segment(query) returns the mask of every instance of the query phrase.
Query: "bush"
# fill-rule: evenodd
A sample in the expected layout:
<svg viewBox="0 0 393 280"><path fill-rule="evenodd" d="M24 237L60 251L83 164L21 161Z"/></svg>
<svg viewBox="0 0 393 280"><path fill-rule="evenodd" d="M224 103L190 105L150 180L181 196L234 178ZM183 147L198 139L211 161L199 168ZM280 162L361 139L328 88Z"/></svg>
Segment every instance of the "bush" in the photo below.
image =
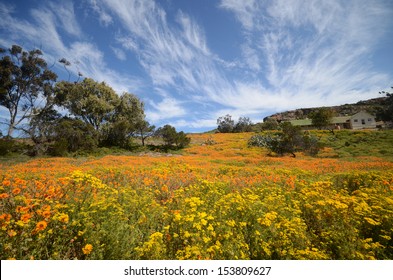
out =
<svg viewBox="0 0 393 280"><path fill-rule="evenodd" d="M4 139L0 139L0 156L4 156L10 153L12 149L15 145L15 141L10 139L8 139L2 138Z"/></svg>
<svg viewBox="0 0 393 280"><path fill-rule="evenodd" d="M15 153L23 154L24 153L29 149L29 146L25 143L16 140L11 138L1 138L0 141L0 156L6 156Z"/></svg>
<svg viewBox="0 0 393 280"><path fill-rule="evenodd" d="M191 139L188 137L186 135L183 131L178 132L177 133L175 128L169 125L165 125L164 127L158 129L156 133L157 136L162 137L166 146L171 146L175 145L178 148L183 148L188 145L190 144Z"/></svg>
<svg viewBox="0 0 393 280"><path fill-rule="evenodd" d="M235 123L234 119L233 121L231 115L227 114L227 115L220 117L217 119L217 123L218 127L217 126L217 131L221 133L230 133L251 132L253 129L253 124L249 117L240 117L238 121L238 122Z"/></svg>
<svg viewBox="0 0 393 280"><path fill-rule="evenodd" d="M58 124L55 129L54 134L54 141L50 149L49 148L49 153L54 156L63 156L70 152L85 151L90 151L94 150L97 146L98 142L97 135L93 127L87 124L80 120L72 119L62 119Z"/></svg>
<svg viewBox="0 0 393 280"><path fill-rule="evenodd" d="M268 149L271 153L275 153L281 156L288 153L296 157L295 152L301 151L314 156L318 153L321 147L318 138L312 135L308 132L301 132L300 128L292 126L290 123L284 123L282 131L274 134L260 135L255 135L250 138L248 142L249 146L263 147Z"/></svg>
<svg viewBox="0 0 393 280"><path fill-rule="evenodd" d="M226 115L217 119L217 123L218 127L217 128L218 132L224 133L228 133L233 132L234 126L235 128L235 123L233 119L232 121L232 116L231 116L228 114Z"/></svg>

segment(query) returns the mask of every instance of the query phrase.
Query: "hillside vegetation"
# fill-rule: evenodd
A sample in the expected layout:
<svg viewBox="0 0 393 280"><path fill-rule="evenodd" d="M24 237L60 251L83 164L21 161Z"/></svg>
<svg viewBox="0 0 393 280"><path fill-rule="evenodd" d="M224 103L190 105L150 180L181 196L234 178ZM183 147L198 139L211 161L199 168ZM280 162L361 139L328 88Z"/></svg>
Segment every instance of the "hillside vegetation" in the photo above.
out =
<svg viewBox="0 0 393 280"><path fill-rule="evenodd" d="M264 120L271 119L282 120L286 121L291 120L307 118L312 113L317 111L322 108L328 108L332 110L336 116L350 116L355 114L361 111L366 111L373 115L377 115L381 110L385 110L389 106L388 97L379 97L381 98L376 98L357 102L357 103L326 107L304 108L296 109L274 114L265 118Z"/></svg>
<svg viewBox="0 0 393 280"><path fill-rule="evenodd" d="M339 131L334 138L327 132L318 131L318 136L327 145L316 158L299 154L295 157L268 157L265 150L246 145L253 133L221 134L191 134L191 146L177 154L148 153L98 157L60 158L37 158L19 163L6 162L0 165L0 259L35 259L393 259L393 192L392 131L374 132Z"/></svg>

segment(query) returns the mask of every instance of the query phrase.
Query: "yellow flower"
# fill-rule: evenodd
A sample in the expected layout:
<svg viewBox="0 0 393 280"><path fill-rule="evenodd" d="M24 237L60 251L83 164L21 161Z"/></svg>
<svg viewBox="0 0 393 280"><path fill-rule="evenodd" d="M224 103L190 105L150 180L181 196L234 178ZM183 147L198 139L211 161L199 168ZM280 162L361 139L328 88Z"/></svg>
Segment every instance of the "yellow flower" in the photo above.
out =
<svg viewBox="0 0 393 280"><path fill-rule="evenodd" d="M24 227L25 223L22 221L20 220L15 223L15 224L21 227Z"/></svg>
<svg viewBox="0 0 393 280"><path fill-rule="evenodd" d="M233 219L226 221L226 224L232 227L233 227L237 224L236 223Z"/></svg>
<svg viewBox="0 0 393 280"><path fill-rule="evenodd" d="M59 221L63 223L68 223L69 221L69 217L68 215L63 213L63 215L62 213L59 217Z"/></svg>
<svg viewBox="0 0 393 280"><path fill-rule="evenodd" d="M7 232L10 237L13 237L17 235L17 234L14 230L10 230Z"/></svg>
<svg viewBox="0 0 393 280"><path fill-rule="evenodd" d="M175 213L174 216L174 221L180 221L181 217L181 214L179 213Z"/></svg>
<svg viewBox="0 0 393 280"><path fill-rule="evenodd" d="M82 249L83 253L86 255L90 254L92 252L93 248L94 247L90 244L86 244Z"/></svg>

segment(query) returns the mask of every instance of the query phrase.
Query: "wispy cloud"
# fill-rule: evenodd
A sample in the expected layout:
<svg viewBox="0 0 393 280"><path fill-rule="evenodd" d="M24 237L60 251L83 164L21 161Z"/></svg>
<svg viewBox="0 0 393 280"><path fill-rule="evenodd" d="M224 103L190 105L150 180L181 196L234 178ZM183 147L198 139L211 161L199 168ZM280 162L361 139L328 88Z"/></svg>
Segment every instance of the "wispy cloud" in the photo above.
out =
<svg viewBox="0 0 393 280"><path fill-rule="evenodd" d="M121 48L111 47L112 50L115 55L118 59L122 61L126 61L127 57L125 53Z"/></svg>
<svg viewBox="0 0 393 280"><path fill-rule="evenodd" d="M27 49L36 48L42 48L49 64L55 63L59 59L64 57L72 63L70 71L76 75L80 72L85 76L94 78L99 81L105 81L113 87L116 91L120 92L134 90L142 86L140 79L122 74L108 68L103 52L97 48L95 44L82 39L83 32L77 20L72 2L67 2L60 4L60 7L51 2L48 6L31 9L30 12L34 20L30 21L14 17L14 10L12 5L7 5L0 3L0 28L8 31L10 35L7 40L0 40L1 44L6 47L18 42L23 42L21 46ZM59 29L63 29L74 38L65 43L60 33Z"/></svg>
<svg viewBox="0 0 393 280"><path fill-rule="evenodd" d="M170 98L180 100L185 99L196 102L221 102L220 97L230 87L224 76L220 72L216 55L211 53L207 45L205 34L198 24L190 16L179 10L170 25L164 9L153 1L102 0L113 16L121 21L124 30L122 36L118 36L117 40L121 43L125 50L133 52L151 79L155 88L172 89ZM168 114L159 108L152 106L161 114L161 118L168 118ZM177 108L176 112L183 112ZM185 106L182 110L188 110Z"/></svg>
<svg viewBox="0 0 393 280"><path fill-rule="evenodd" d="M258 1L252 0L245 0L241 1L235 0L225 0L220 2L220 7L234 12L237 19L243 26L246 30L250 31L254 29L256 24L255 20L258 15L257 11Z"/></svg>
<svg viewBox="0 0 393 280"><path fill-rule="evenodd" d="M236 95L242 100L252 99L259 103L262 110L274 105L279 110L304 106L304 104L317 106L352 102L365 98L369 98L376 95L379 88L389 82L389 77L384 73L374 71L368 57L377 48L376 44L381 36L386 33L386 22L384 18L392 16L392 11L386 8L386 2L380 1L316 1L267 1L255 3L251 1L244 1L223 0L219 6L225 9L231 11L242 25L246 42L243 48L243 54L246 60L254 63L248 63L250 69L262 69L257 78L247 83L237 82L237 92L230 100L236 100ZM241 101L241 105L247 107L252 105Z"/></svg>
<svg viewBox="0 0 393 280"><path fill-rule="evenodd" d="M63 1L59 3L55 3L51 2L50 1L49 6L51 10L56 16L60 24L59 24L65 31L71 35L76 36L81 36L82 32L76 18L73 4L69 1Z"/></svg>
<svg viewBox="0 0 393 280"><path fill-rule="evenodd" d="M103 9L101 7L97 2L96 0L90 0L89 3L91 8L96 15L97 13L100 23L104 26L109 26L113 21L112 17Z"/></svg>
<svg viewBox="0 0 393 280"><path fill-rule="evenodd" d="M152 108L152 109L146 111L147 117L148 119L153 122L161 121L165 115L165 119L170 119L172 118L184 116L186 113L186 111L182 106L178 100L168 97L157 103L153 101L148 102Z"/></svg>

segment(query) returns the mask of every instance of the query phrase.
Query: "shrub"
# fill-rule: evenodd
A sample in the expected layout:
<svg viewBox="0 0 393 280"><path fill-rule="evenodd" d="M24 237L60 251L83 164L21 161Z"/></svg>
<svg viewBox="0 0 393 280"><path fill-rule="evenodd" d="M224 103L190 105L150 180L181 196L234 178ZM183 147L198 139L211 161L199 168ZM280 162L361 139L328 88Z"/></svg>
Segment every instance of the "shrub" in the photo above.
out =
<svg viewBox="0 0 393 280"><path fill-rule="evenodd" d="M312 135L308 132L301 132L300 128L292 126L290 123L285 123L283 127L282 131L274 134L260 135L255 135L250 138L248 142L248 146L264 147L268 149L271 153L275 153L281 156L288 153L296 157L295 152L301 151L311 155L316 155L319 151L321 146L319 142L318 138Z"/></svg>
<svg viewBox="0 0 393 280"><path fill-rule="evenodd" d="M21 141L18 141L14 139L10 138L1 138L0 141L0 156L4 156L9 155L15 153L23 154L24 153L30 148L27 144Z"/></svg>
<svg viewBox="0 0 393 280"><path fill-rule="evenodd" d="M63 156L70 152L83 151L90 151L97 147L98 141L96 132L92 126L87 124L80 120L74 119L62 119L55 128L53 139L54 141L51 148L49 150L49 154L57 156Z"/></svg>
<svg viewBox="0 0 393 280"><path fill-rule="evenodd" d="M163 140L166 146L172 146L174 145L179 148L183 148L188 145L190 144L191 139L188 137L186 135L183 131L177 132L175 128L173 126L169 125L165 125L165 126L160 128L156 131L156 135L162 137Z"/></svg>

